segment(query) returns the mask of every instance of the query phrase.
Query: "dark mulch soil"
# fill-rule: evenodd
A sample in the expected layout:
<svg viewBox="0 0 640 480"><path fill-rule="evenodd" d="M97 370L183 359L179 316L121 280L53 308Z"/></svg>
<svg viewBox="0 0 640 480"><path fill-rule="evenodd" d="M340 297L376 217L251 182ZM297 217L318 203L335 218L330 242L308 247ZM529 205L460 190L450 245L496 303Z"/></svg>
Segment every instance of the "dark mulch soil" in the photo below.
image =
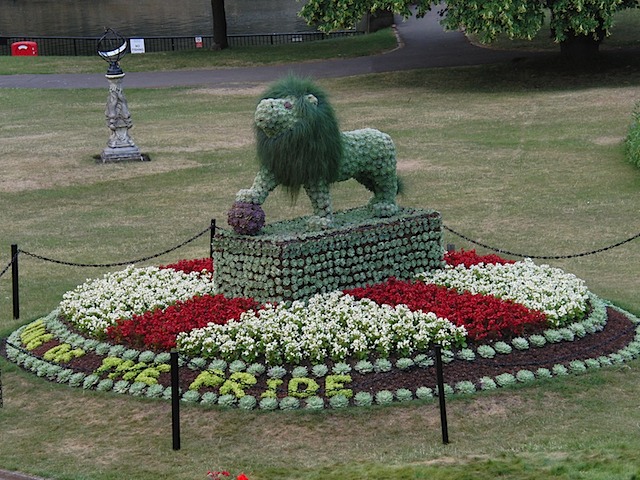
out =
<svg viewBox="0 0 640 480"><path fill-rule="evenodd" d="M568 365L572 360L579 359L595 358L617 352L633 341L635 334L635 325L622 313L612 308L608 308L608 321L603 331L588 335L583 338L572 341L546 345L540 348L532 347L527 350L520 351L515 349L509 354L498 354L492 359L486 359L477 355L475 361L456 360L444 366L444 381L451 386L463 380L471 381L478 386L479 379L485 376L493 378L502 373L516 374L519 370L526 369L534 372L539 368L551 369L556 364ZM420 386L436 388L436 366L425 368L415 367L405 371L394 369L390 372L361 374L354 370L350 373L352 381L344 386L356 391L366 391L374 393L384 389L393 391L403 387L412 390ZM90 353L71 361L68 365L72 369L89 374L93 372L101 365L103 357ZM180 383L185 392L200 372L186 367L180 367ZM260 378L257 385L246 389L246 393L259 397L267 389L265 378ZM34 350L30 353L39 357L60 342L51 341ZM159 380L162 385L170 386L170 374L163 373ZM286 385L289 378L284 376L283 388L279 389L278 396L287 396ZM324 385L321 379L318 393L323 394ZM4 341L0 347L0 354L5 355Z"/></svg>

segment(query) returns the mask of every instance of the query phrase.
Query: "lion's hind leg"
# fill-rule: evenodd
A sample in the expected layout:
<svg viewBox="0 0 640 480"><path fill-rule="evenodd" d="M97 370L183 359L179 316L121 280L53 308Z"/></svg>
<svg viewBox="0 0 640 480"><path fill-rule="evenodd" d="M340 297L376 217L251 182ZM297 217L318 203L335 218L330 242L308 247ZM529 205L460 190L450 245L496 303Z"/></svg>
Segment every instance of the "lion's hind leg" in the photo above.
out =
<svg viewBox="0 0 640 480"><path fill-rule="evenodd" d="M380 217L387 217L395 215L399 209L396 202L396 196L398 192L398 180L395 172L378 181L373 189L374 195L369 202L369 205L372 210L374 215Z"/></svg>
<svg viewBox="0 0 640 480"><path fill-rule="evenodd" d="M373 193L373 196L368 203L368 205L375 208L376 205L382 205L391 203L395 205L395 194L392 198L387 194L385 186L375 179L369 174L362 174L354 176L354 179L368 190Z"/></svg>
<svg viewBox="0 0 640 480"><path fill-rule="evenodd" d="M396 214L399 209L396 203L396 197L398 193L398 181L396 171L396 152L394 143L389 135L374 129L365 129L347 133L347 137L350 141L349 145L350 163L352 167L350 172L357 181L374 194L368 204L374 215L380 217L388 217Z"/></svg>
<svg viewBox="0 0 640 480"><path fill-rule="evenodd" d="M395 157L389 156L382 161L377 163L374 171L364 172L355 176L355 179L373 193L373 195L368 204L372 210L374 215L380 217L387 217L392 216L398 212L399 208L396 202L396 197L399 192L399 183L395 168Z"/></svg>

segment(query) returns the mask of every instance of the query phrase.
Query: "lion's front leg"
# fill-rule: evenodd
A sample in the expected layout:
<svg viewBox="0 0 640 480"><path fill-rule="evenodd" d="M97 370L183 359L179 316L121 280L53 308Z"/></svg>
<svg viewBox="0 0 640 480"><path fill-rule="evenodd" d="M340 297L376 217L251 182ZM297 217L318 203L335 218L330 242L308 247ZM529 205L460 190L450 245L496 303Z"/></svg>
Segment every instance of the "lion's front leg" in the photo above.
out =
<svg viewBox="0 0 640 480"><path fill-rule="evenodd" d="M314 213L314 214L307 222L309 228L314 229L330 228L333 224L333 215L331 198L329 190L329 183L322 181L320 181L312 185L304 185L305 190L310 199Z"/></svg>
<svg viewBox="0 0 640 480"><path fill-rule="evenodd" d="M273 174L266 168L262 167L257 174L250 189L242 189L237 192L235 200L236 202L249 203L257 205L262 205L270 193L278 184Z"/></svg>

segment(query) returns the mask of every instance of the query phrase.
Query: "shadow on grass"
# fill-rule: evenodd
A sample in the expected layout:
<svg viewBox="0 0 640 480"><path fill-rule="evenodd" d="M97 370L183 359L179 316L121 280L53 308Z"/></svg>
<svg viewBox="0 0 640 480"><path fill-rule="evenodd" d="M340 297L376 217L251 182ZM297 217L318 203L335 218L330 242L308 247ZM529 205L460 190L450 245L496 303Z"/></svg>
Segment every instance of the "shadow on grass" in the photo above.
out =
<svg viewBox="0 0 640 480"><path fill-rule="evenodd" d="M385 86L392 85L396 88L423 88L443 92L460 92L479 93L575 90L602 87L617 88L631 86L640 86L640 49L602 50L595 60L574 64L558 53L541 53L525 54L512 61L495 64L464 67L426 69L403 72L395 72L388 75ZM372 79L371 85L380 85L379 81ZM363 82L361 77L352 81Z"/></svg>

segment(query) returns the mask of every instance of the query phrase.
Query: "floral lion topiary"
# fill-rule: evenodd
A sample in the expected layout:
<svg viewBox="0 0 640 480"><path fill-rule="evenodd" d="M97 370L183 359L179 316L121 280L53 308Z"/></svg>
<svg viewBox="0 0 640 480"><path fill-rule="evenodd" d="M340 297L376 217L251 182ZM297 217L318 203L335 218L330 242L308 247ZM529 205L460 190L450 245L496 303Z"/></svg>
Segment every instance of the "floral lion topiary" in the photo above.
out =
<svg viewBox="0 0 640 480"><path fill-rule="evenodd" d="M303 187L311 201L314 214L307 223L311 229L331 227L333 223L333 213L329 189L331 184L353 178L374 194L369 204L374 216L389 217L399 211L395 200L400 188L396 170L396 153L394 144L388 134L369 128L341 133L332 107L325 93L311 81L293 76L288 76L270 87L260 99L255 114L255 128L260 169L250 189L239 190L232 211L238 210L238 205L262 205L272 190L281 185L288 190L294 201Z"/></svg>

